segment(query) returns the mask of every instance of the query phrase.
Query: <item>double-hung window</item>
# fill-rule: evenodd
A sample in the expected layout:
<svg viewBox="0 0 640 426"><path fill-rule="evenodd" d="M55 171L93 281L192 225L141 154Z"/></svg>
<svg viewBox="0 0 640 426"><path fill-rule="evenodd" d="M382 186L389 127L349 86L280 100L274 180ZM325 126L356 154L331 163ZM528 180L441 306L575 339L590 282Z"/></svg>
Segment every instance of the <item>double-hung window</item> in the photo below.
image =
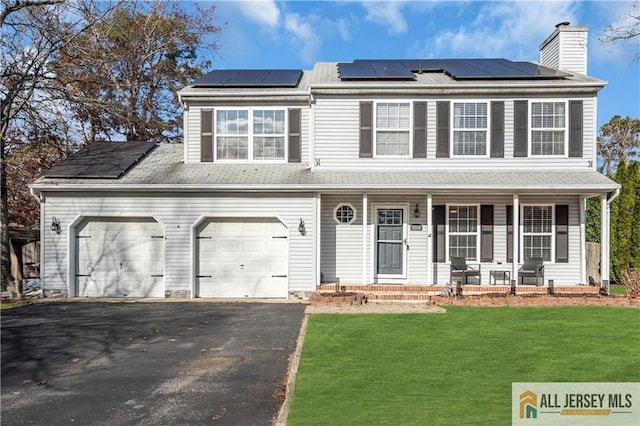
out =
<svg viewBox="0 0 640 426"><path fill-rule="evenodd" d="M453 155L479 155L483 156L487 154L488 114L488 106L486 102L453 102Z"/></svg>
<svg viewBox="0 0 640 426"><path fill-rule="evenodd" d="M266 160L281 161L285 159L286 136L285 113L285 109L216 109L216 155L218 160L249 160L262 161Z"/></svg>
<svg viewBox="0 0 640 426"><path fill-rule="evenodd" d="M553 214L553 206L549 205L524 205L522 208L522 241L523 259L534 257L541 257L546 261L552 261L553 257L552 249L553 251L552 243L554 239Z"/></svg>
<svg viewBox="0 0 640 426"><path fill-rule="evenodd" d="M567 121L566 116L566 102L531 102L531 154L540 156L557 155L565 155L566 133L567 135L566 125Z"/></svg>
<svg viewBox="0 0 640 426"><path fill-rule="evenodd" d="M376 110L375 120L376 128L376 155L381 156L408 156L410 153L410 103L376 103Z"/></svg>
<svg viewBox="0 0 640 426"><path fill-rule="evenodd" d="M478 215L478 205L448 205L448 249L449 257L463 257L470 261L477 261L479 224Z"/></svg>

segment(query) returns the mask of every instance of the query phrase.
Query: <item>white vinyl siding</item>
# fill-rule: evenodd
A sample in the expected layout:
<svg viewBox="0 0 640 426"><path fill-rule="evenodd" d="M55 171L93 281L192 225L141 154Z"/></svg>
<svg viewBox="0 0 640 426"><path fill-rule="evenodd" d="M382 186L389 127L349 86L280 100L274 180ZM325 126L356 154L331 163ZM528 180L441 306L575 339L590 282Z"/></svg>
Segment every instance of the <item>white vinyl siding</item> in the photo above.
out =
<svg viewBox="0 0 640 426"><path fill-rule="evenodd" d="M560 43L560 39L559 34L551 40L549 42L540 52L540 62L546 66L553 68L558 69L560 64L559 61Z"/></svg>
<svg viewBox="0 0 640 426"><path fill-rule="evenodd" d="M586 31L561 31L562 43L560 53L560 59L559 68L565 70L576 72L583 74L587 74L587 49L588 37Z"/></svg>
<svg viewBox="0 0 640 426"><path fill-rule="evenodd" d="M335 278L340 278L341 283L362 283L362 240L362 196L354 194L344 195L323 195L321 201L321 262L320 269L326 282L335 282ZM341 205L349 205L354 207L356 219L352 222L347 224L337 224L334 219L335 208Z"/></svg>
<svg viewBox="0 0 640 426"><path fill-rule="evenodd" d="M582 170L587 167L594 157L596 136L595 113L595 96L572 96L568 99L583 100L584 111L583 139L584 143L583 156L570 158L566 155L550 156L531 156L514 158L514 100L523 98L492 97L486 101L505 101L504 134L504 158L490 158L486 156L453 156L449 158L436 158L436 102L447 98L427 98L427 147L427 158L413 158L402 156L377 156L373 158L359 158L359 109L360 101L371 101L366 99L352 97L318 96L314 105L315 117L314 165L318 169L340 169L344 170L371 169L384 171L399 170L463 170L494 171L514 169L521 170ZM559 99L551 99L541 96L531 96L528 102L555 102ZM424 101L424 98L416 97L412 101ZM452 102L459 102L453 98ZM489 149L490 139L487 144Z"/></svg>
<svg viewBox="0 0 640 426"><path fill-rule="evenodd" d="M43 211L45 223L51 223L52 216L59 218L62 226L60 235L45 229L44 253L42 269L46 289L66 289L68 280L68 237L69 225L75 221L79 223L81 216L110 217L152 217L162 224L165 234L165 290L191 290L192 252L195 244L192 239L191 228L202 216L211 217L278 217L288 226L289 238L289 291L313 291L315 287L315 251L314 202L312 194L277 195L273 194L254 195L246 194L128 194L123 192L115 196L83 196L76 193L48 193ZM307 224L305 236L297 231L300 218Z"/></svg>

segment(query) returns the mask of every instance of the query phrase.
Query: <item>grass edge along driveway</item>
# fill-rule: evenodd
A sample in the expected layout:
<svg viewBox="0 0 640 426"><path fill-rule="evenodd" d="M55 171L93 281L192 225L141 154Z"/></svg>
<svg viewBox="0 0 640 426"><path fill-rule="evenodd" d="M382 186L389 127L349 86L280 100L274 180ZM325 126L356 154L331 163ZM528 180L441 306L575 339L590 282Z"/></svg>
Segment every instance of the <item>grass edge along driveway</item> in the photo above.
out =
<svg viewBox="0 0 640 426"><path fill-rule="evenodd" d="M287 425L390 425L480 424L511 425L511 382L619 382L640 381L640 309L629 308L581 307L502 307L482 308L450 307L445 315L405 314L310 315Z"/></svg>

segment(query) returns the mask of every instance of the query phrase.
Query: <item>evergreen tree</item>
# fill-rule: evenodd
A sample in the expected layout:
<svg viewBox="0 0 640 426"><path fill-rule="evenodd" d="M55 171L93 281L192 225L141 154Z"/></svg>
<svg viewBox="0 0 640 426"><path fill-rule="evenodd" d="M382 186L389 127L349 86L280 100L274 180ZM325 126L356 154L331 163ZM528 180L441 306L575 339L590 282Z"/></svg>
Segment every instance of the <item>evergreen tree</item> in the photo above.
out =
<svg viewBox="0 0 640 426"><path fill-rule="evenodd" d="M610 226L611 230L611 276L613 280L618 280L622 272L633 266L631 250L632 240L638 238L633 236L634 220L634 214L636 210L637 187L638 182L634 175L634 170L638 170L636 165L628 165L623 162L618 167L615 175L614 180L622 185L622 189L620 195L611 205L611 222Z"/></svg>
<svg viewBox="0 0 640 426"><path fill-rule="evenodd" d="M629 169L629 177L628 181L633 181L635 192L635 203L633 215L629 220L632 228L631 232L630 251L631 262L630 267L640 268L640 162L631 162Z"/></svg>
<svg viewBox="0 0 640 426"><path fill-rule="evenodd" d="M601 239L601 201L600 197L587 198L586 215L586 241L591 242L600 243Z"/></svg>

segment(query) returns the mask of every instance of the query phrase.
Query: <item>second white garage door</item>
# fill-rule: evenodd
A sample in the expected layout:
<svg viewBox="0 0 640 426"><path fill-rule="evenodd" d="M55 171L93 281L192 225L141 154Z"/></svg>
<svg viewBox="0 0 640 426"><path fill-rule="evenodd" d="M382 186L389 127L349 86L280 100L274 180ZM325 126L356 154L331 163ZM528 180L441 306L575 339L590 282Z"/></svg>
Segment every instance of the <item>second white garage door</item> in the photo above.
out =
<svg viewBox="0 0 640 426"><path fill-rule="evenodd" d="M198 297L243 298L286 298L288 294L288 229L275 218L215 218L204 223L197 236L198 247L197 266Z"/></svg>

